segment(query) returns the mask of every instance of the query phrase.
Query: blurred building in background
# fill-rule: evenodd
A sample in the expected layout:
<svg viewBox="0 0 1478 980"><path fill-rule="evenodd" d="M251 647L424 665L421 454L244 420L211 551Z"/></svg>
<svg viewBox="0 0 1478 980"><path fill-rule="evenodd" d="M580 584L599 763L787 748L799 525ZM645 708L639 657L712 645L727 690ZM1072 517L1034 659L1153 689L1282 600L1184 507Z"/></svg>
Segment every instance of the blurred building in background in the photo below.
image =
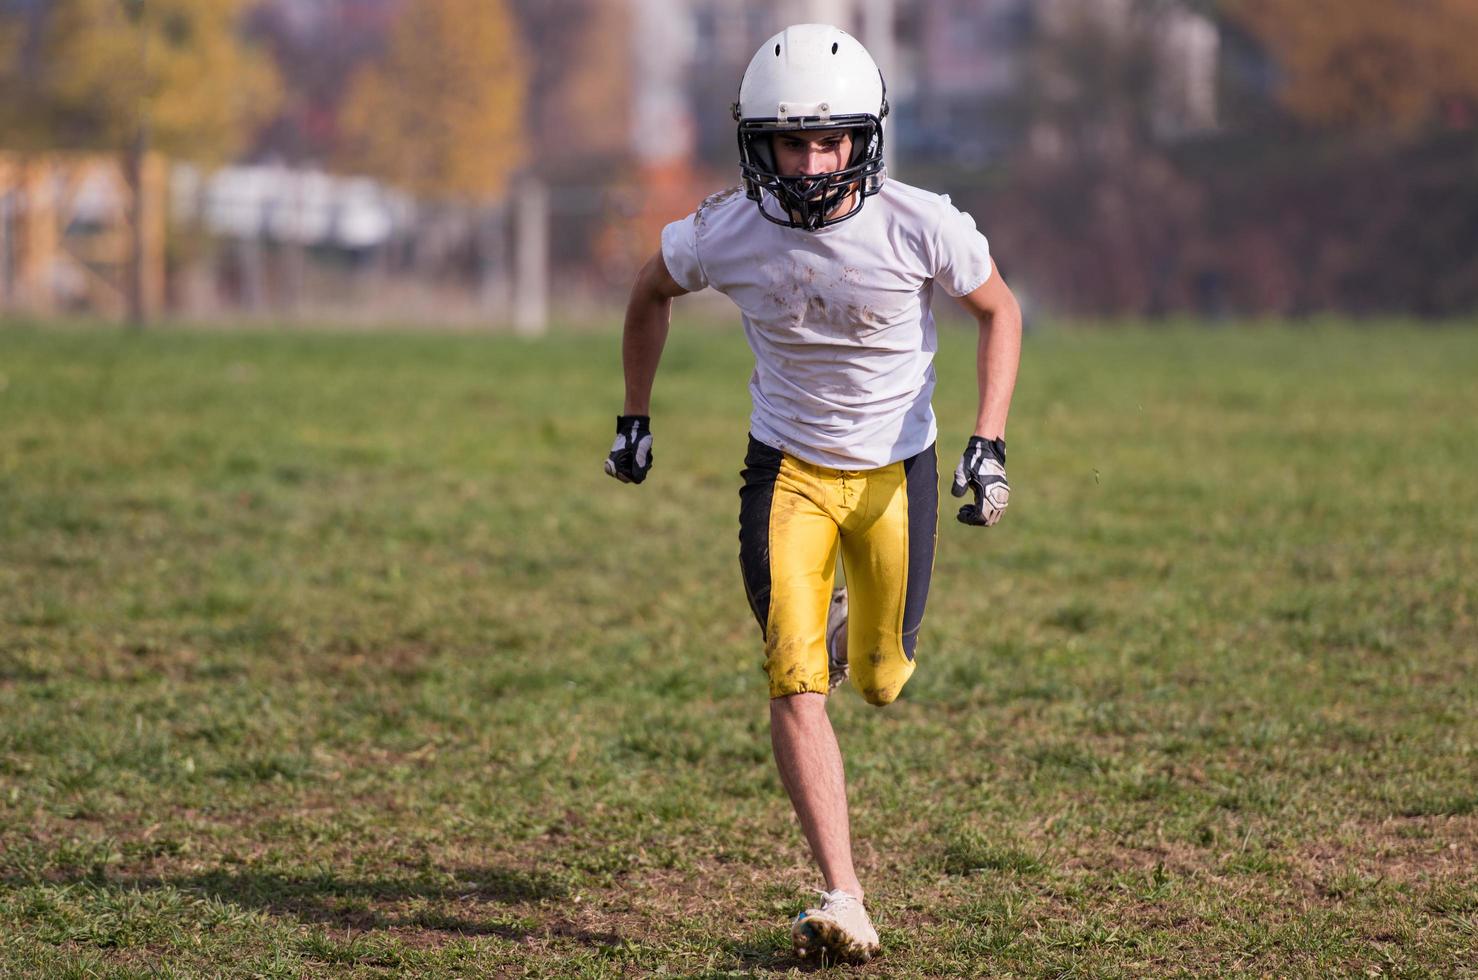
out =
<svg viewBox="0 0 1478 980"><path fill-rule="evenodd" d="M833 22L855 33L873 52L888 79L888 166L896 177L950 194L976 216L1011 279L1039 311L1078 315L1300 315L1323 310L1452 316L1478 306L1477 74L1465 41L1478 40L1478 6L1464 0L1427 0L1420 16L1374 0L468 0L78 0L0 0L0 310L485 324L537 330L548 316L606 315L621 304L634 270L655 248L661 226L738 179L731 105L746 61L763 39L790 22Z"/></svg>

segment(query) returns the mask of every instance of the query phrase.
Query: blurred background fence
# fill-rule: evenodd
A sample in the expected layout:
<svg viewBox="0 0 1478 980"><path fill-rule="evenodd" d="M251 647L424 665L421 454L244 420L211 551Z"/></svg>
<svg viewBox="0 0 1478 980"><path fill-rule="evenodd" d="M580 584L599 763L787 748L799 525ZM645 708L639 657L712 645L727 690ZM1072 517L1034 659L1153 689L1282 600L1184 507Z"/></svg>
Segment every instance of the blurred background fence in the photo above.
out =
<svg viewBox="0 0 1478 980"><path fill-rule="evenodd" d="M731 105L743 67L760 41L789 22L830 21L857 33L883 66L893 107L886 134L892 175L952 195L986 230L1001 265L1033 310L1064 315L1302 316L1320 312L1456 317L1478 308L1478 25L1478 0L480 0L0 0L0 311L113 316L461 323L538 332L549 316L592 317L619 307L636 266L655 248L660 226L737 179Z"/></svg>

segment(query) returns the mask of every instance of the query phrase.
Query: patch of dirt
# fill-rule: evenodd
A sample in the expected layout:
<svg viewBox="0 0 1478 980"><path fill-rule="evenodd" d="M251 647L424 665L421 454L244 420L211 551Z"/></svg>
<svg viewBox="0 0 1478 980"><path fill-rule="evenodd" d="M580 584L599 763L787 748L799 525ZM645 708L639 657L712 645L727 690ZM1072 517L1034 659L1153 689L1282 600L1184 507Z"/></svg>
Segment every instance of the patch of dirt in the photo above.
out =
<svg viewBox="0 0 1478 980"><path fill-rule="evenodd" d="M1150 846L1135 846L1112 842L1096 842L1054 862L1054 867L1066 871L1106 871L1119 872L1130 871L1151 872L1161 866L1166 872L1177 875L1204 874L1216 866L1215 855L1185 842L1162 841Z"/></svg>
<svg viewBox="0 0 1478 980"><path fill-rule="evenodd" d="M1376 822L1352 822L1342 826L1335 837L1308 842L1290 854L1294 867L1305 876L1321 880L1352 870L1364 875L1400 883L1408 883L1454 878L1478 879L1478 815L1394 817Z"/></svg>

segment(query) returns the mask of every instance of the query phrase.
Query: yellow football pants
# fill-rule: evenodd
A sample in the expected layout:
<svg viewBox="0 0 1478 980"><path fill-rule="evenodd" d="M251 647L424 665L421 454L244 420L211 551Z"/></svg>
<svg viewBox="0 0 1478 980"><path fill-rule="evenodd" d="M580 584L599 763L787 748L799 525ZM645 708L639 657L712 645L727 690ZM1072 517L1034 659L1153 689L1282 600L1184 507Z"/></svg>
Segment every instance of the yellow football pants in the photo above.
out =
<svg viewBox="0 0 1478 980"><path fill-rule="evenodd" d="M763 631L771 698L806 692L828 692L828 657L825 644L825 625L839 550L848 588L848 654L850 679L868 702L879 706L893 702L915 669L915 643L922 621L932 567L937 529L937 464L933 447L911 458L876 469L848 471L811 464L751 439L744 472L740 513L741 567L751 607Z"/></svg>

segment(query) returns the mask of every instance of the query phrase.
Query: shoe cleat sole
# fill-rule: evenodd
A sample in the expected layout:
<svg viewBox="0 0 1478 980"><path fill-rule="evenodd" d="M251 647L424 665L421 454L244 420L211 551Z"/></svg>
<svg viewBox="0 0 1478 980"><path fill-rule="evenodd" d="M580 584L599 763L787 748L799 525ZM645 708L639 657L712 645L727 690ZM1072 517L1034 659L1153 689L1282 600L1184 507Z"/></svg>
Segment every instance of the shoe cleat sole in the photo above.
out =
<svg viewBox="0 0 1478 980"><path fill-rule="evenodd" d="M820 959L855 965L865 964L880 952L879 945L857 942L837 923L817 916L798 921L792 929L793 949L799 958L808 959L814 955Z"/></svg>

